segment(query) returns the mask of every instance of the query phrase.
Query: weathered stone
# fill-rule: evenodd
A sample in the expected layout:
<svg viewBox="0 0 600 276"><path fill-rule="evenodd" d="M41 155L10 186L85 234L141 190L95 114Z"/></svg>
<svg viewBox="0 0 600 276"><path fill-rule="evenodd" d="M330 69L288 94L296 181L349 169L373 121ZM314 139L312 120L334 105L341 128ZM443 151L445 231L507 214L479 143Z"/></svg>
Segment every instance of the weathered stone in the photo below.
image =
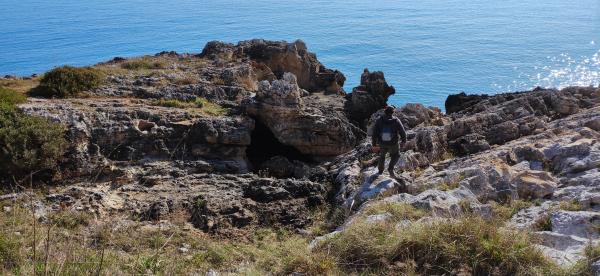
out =
<svg viewBox="0 0 600 276"><path fill-rule="evenodd" d="M557 186L556 181L548 172L538 171L526 171L516 176L515 180L518 193L521 198L528 199L548 198L551 197Z"/></svg>

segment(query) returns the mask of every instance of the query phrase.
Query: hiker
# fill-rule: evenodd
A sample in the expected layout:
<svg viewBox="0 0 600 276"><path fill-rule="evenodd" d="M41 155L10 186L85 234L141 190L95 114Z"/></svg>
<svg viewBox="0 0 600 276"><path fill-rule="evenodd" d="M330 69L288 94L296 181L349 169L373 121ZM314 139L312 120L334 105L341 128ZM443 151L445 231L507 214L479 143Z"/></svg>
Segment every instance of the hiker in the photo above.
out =
<svg viewBox="0 0 600 276"><path fill-rule="evenodd" d="M385 157L388 152L390 155L390 160L388 170L389 173L392 178L396 178L394 171L394 167L399 159L399 153L398 136L399 134L402 140L402 145L406 144L406 133L402 123L397 117L393 116L394 111L394 107L390 106L387 106L384 111L384 115L377 120L374 127L372 137L372 146L374 152L379 152L378 173L382 175L385 165Z"/></svg>

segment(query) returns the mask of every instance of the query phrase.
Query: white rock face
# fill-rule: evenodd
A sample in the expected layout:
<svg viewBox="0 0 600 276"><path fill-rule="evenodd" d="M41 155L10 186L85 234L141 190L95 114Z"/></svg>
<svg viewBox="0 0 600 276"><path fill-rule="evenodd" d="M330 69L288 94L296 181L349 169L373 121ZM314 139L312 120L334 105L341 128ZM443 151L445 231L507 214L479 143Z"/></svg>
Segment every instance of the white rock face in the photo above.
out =
<svg viewBox="0 0 600 276"><path fill-rule="evenodd" d="M598 239L600 235L598 227L600 226L600 213L587 211L560 211L552 213L551 217L552 231L561 234L575 236L586 239Z"/></svg>

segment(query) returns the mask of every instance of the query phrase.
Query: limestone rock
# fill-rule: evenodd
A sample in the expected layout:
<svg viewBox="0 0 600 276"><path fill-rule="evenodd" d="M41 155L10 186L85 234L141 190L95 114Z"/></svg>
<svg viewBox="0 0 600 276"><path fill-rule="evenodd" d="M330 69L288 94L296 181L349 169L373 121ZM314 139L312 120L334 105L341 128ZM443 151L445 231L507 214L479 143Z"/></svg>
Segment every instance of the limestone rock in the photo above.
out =
<svg viewBox="0 0 600 276"><path fill-rule="evenodd" d="M366 68L361 76L361 81L359 86L353 88L351 95L351 107L349 111L349 116L354 120L362 124L374 113L386 106L389 96L395 94L395 89L387 84L383 72L378 71L374 72L370 72Z"/></svg>
<svg viewBox="0 0 600 276"><path fill-rule="evenodd" d="M549 173L541 171L527 171L517 175L515 180L518 193L521 198L530 199L546 198L551 197L557 186L556 181Z"/></svg>
<svg viewBox="0 0 600 276"><path fill-rule="evenodd" d="M250 101L245 105L247 113L254 117L263 124L267 126L280 143L294 147L303 154L319 159L336 156L351 150L357 142L357 137L354 128L344 115L302 103L298 91L300 90L292 74L286 74L283 80L275 80L269 85L263 82L255 101Z"/></svg>

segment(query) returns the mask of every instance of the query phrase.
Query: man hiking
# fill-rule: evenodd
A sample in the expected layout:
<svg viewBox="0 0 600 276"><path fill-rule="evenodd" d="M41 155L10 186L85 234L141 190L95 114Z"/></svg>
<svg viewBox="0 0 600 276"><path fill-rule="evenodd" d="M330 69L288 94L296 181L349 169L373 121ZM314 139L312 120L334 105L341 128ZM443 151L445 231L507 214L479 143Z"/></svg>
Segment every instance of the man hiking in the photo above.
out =
<svg viewBox="0 0 600 276"><path fill-rule="evenodd" d="M382 175L385 165L385 157L388 152L390 155L390 160L388 170L390 177L395 178L394 167L399 159L399 153L398 136L399 134L402 140L402 145L406 144L406 133L402 123L397 117L393 116L394 110L393 106L387 106L384 111L384 115L377 120L374 127L372 137L373 152L379 152L378 173Z"/></svg>

